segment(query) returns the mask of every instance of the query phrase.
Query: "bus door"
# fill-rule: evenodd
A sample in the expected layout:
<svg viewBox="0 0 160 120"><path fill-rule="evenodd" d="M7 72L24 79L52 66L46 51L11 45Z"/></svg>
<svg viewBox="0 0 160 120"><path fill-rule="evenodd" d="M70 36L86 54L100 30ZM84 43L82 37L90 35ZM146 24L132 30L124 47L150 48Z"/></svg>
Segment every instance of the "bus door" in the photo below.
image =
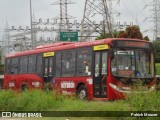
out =
<svg viewBox="0 0 160 120"><path fill-rule="evenodd" d="M53 64L54 56L54 52L46 52L48 53L44 53L43 56L44 57L43 62L43 73L44 85L50 84L52 80L53 76Z"/></svg>
<svg viewBox="0 0 160 120"><path fill-rule="evenodd" d="M101 98L106 98L107 96L107 79L106 81L107 75L107 65L108 53L105 49L105 51L95 51L94 54L94 69L93 84L94 97Z"/></svg>

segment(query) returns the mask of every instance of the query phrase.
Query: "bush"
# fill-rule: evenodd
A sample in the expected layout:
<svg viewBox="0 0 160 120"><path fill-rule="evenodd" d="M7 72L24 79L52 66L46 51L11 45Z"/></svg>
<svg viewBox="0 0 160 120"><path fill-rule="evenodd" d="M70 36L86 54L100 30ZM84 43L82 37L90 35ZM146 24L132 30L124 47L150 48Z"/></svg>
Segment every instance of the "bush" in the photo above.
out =
<svg viewBox="0 0 160 120"><path fill-rule="evenodd" d="M126 102L130 104L130 107L131 111L135 111L133 110L138 111L160 111L160 92L158 92L154 91L154 92L143 93L143 92L136 93L132 92L133 93L129 94L127 99Z"/></svg>
<svg viewBox="0 0 160 120"><path fill-rule="evenodd" d="M31 91L26 91L21 93L17 93L12 91L0 91L0 110L3 111L148 111L160 111L160 92L141 93L141 91L139 94L132 92L134 93L129 94L127 99L126 100L106 101L108 102L100 101L88 101L78 100L74 97L69 97L61 95L56 95L52 92L46 92L39 90L33 90Z"/></svg>
<svg viewBox="0 0 160 120"><path fill-rule="evenodd" d="M12 91L0 91L0 109L1 111L5 111L14 109L14 106L15 102L14 99L18 96Z"/></svg>
<svg viewBox="0 0 160 120"><path fill-rule="evenodd" d="M53 92L46 92L38 90L34 90L32 91L28 91L20 93L18 93L11 91L1 91L0 94L0 110L3 111L7 111L11 110L16 111L38 111L51 110L49 109L55 110L59 107L61 102L63 101L62 96L60 96L57 98Z"/></svg>
<svg viewBox="0 0 160 120"><path fill-rule="evenodd" d="M156 74L159 75L160 75L160 63L157 63L156 66Z"/></svg>
<svg viewBox="0 0 160 120"><path fill-rule="evenodd" d="M156 63L160 63L160 41L154 41L153 44L153 49L155 60Z"/></svg>

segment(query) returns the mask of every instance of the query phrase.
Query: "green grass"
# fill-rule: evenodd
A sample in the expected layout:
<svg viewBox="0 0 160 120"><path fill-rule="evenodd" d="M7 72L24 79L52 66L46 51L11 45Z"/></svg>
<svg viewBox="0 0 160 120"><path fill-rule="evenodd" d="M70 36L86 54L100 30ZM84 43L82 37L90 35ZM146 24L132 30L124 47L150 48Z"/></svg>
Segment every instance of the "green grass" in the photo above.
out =
<svg viewBox="0 0 160 120"><path fill-rule="evenodd" d="M136 93L129 94L127 99L126 100L106 101L95 101L79 100L73 97L69 97L61 95L57 96L52 92L46 92L38 90L34 90L36 91L28 91L20 93L18 93L11 91L0 91L0 111L118 111L160 111L160 92L154 92L143 94L145 93L134 94ZM115 117L117 118L107 117L108 118L102 117L75 117L70 117L70 120L99 120L107 120L105 119L117 120L121 119L122 120L135 119L133 118L127 118L121 117L123 118ZM42 118L39 120L66 120L67 117L63 117L57 118L59 117L55 117L51 118ZM36 118L27 118L25 119L19 119L22 120L36 120ZM148 120L149 120L153 117L149 117ZM153 119L157 119L158 120L157 118L153 118Z"/></svg>
<svg viewBox="0 0 160 120"><path fill-rule="evenodd" d="M160 75L160 63L156 63L156 74L159 75Z"/></svg>
<svg viewBox="0 0 160 120"><path fill-rule="evenodd" d="M160 97L160 92L158 92L154 91L156 92L142 93L141 92L137 94L138 93L131 93L127 99L126 100L127 103L130 104L130 111L160 111L160 99L159 101Z"/></svg>
<svg viewBox="0 0 160 120"><path fill-rule="evenodd" d="M38 90L34 91L28 91L20 93L18 93L11 91L1 91L0 94L0 110L3 111L11 111L9 110L18 111L134 111L139 110L148 111L146 110L153 111L160 111L160 92L155 92L143 94L144 93L134 94L134 93L129 95L128 99L124 100L110 101L90 101L84 100L86 101L79 100L73 97L67 98L69 97L63 96L57 96L52 92L46 92Z"/></svg>
<svg viewBox="0 0 160 120"><path fill-rule="evenodd" d="M117 110L125 110L124 107L129 110L129 108L128 104L123 103L123 101L110 102L94 101L85 101L79 100L73 97L68 98L68 97L61 95L62 96L57 96L52 92L46 92L38 90L34 91L28 91L20 93L18 93L11 91L1 91L0 94L0 110L3 111L7 111L11 110L16 111L46 111L44 110L51 111L74 111L104 111L108 110L112 111Z"/></svg>

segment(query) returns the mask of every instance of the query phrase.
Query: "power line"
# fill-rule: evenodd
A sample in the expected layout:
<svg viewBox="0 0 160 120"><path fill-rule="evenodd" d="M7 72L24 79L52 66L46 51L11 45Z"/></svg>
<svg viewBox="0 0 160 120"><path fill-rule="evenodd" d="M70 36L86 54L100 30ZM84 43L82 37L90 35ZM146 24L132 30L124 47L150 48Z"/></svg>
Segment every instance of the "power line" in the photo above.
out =
<svg viewBox="0 0 160 120"><path fill-rule="evenodd" d="M127 10L127 11L131 17L135 20L136 20L134 16L130 10L127 6L125 2L123 1L125 0L122 0L123 3Z"/></svg>

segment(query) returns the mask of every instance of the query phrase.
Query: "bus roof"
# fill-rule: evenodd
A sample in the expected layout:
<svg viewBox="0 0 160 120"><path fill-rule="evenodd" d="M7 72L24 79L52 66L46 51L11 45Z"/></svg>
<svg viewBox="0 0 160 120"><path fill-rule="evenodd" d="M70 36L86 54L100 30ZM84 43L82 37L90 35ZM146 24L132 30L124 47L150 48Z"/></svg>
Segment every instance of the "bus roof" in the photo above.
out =
<svg viewBox="0 0 160 120"><path fill-rule="evenodd" d="M108 39L94 40L96 41L82 42L62 42L45 45L42 45L35 48L36 49L20 52L19 52L12 54L8 54L5 56L6 58L19 56L28 55L37 54L47 52L53 51L64 50L78 48L97 45L104 44L108 44L112 42L110 41L121 40L134 40L138 41L149 42L147 41L138 39L124 38L106 38Z"/></svg>

